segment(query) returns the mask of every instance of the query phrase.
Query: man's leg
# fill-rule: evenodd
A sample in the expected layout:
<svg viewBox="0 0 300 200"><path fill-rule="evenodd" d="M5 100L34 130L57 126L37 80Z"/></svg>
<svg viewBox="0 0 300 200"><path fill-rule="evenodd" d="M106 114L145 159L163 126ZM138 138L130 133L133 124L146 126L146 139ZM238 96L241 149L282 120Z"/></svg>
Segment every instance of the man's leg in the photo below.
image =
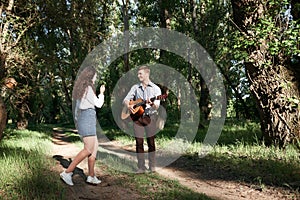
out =
<svg viewBox="0 0 300 200"><path fill-rule="evenodd" d="M146 167L145 166L144 149L144 127L136 124L134 124L134 129L136 144L136 149L138 164L138 172L142 172L145 171Z"/></svg>
<svg viewBox="0 0 300 200"><path fill-rule="evenodd" d="M156 149L155 144L155 136L152 136L147 138L148 150L149 167L150 172L151 171L155 171L156 169L155 170L156 164L155 154Z"/></svg>
<svg viewBox="0 0 300 200"><path fill-rule="evenodd" d="M149 167L150 171L155 171L156 163L155 152L156 154L155 135L157 130L156 123L156 118L155 116L151 116L151 123L145 128L146 130L147 139L148 151Z"/></svg>

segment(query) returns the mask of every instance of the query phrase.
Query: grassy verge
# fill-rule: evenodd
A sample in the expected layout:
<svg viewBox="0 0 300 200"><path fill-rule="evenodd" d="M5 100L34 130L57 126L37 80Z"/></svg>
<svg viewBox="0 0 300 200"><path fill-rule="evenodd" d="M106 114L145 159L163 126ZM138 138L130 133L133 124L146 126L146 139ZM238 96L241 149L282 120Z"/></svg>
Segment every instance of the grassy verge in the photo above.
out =
<svg viewBox="0 0 300 200"><path fill-rule="evenodd" d="M64 199L64 190L61 182L57 181L57 175L49 169L55 165L55 161L45 156L50 146L50 141L46 135L39 132L24 130L20 131L7 129L4 137L0 144L0 199L37 199L35 200L44 199Z"/></svg>
<svg viewBox="0 0 300 200"><path fill-rule="evenodd" d="M180 199L197 200L213 200L204 194L197 193L181 185L180 185L178 181L170 180L162 177L155 173L147 174L141 174L123 173L110 168L106 168L106 172L118 178L118 182L117 184L125 188L129 191L134 191L140 195L139 199L143 199L168 200Z"/></svg>
<svg viewBox="0 0 300 200"><path fill-rule="evenodd" d="M181 159L184 159L185 165L184 170L195 170L200 169L200 173L206 170L213 172L213 178L222 180L226 180L246 183L262 190L267 186L281 187L299 194L300 184L300 158L299 149L292 145L290 145L283 150L275 146L265 146L261 138L262 138L259 124L254 122L244 121L237 121L227 120L217 143L209 153L204 157L199 157L203 144L202 142L206 135L207 127L198 130L198 132L194 140L185 151ZM163 148L170 143L171 140L174 140L178 129L178 125L170 123L165 126L164 130L158 133L156 141L158 148ZM107 135L112 139L120 141L125 145L133 142L133 138L123 133L107 129ZM180 140L175 148L185 147Z"/></svg>

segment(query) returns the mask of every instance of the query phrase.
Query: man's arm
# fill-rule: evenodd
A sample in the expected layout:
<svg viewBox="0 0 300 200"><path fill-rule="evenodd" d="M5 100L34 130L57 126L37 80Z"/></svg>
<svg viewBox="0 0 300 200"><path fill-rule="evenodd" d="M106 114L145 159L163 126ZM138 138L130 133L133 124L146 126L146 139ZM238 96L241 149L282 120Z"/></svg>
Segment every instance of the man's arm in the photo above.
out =
<svg viewBox="0 0 300 200"><path fill-rule="evenodd" d="M128 111L129 109L131 113L132 112L134 111L133 106L135 105L130 105L130 100L131 100L135 97L136 85L135 85L133 86L132 86L130 90L126 96L123 101L123 103L128 109Z"/></svg>
<svg viewBox="0 0 300 200"><path fill-rule="evenodd" d="M130 101L128 100L124 100L124 104L131 113L134 111L134 107L133 109L134 105L130 105Z"/></svg>
<svg viewBox="0 0 300 200"><path fill-rule="evenodd" d="M158 109L160 105L160 100L155 100L152 102L150 102L150 105L153 109L158 110ZM157 96L156 97L161 95L161 90L156 84L155 89L155 95L153 96Z"/></svg>

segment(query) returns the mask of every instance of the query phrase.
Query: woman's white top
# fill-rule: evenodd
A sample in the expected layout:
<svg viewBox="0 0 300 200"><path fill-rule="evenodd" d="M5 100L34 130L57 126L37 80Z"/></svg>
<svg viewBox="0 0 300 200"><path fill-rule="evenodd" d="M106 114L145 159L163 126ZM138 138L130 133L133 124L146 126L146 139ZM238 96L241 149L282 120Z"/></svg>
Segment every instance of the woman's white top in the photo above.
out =
<svg viewBox="0 0 300 200"><path fill-rule="evenodd" d="M96 105L96 107L101 108L104 103L104 96L103 94L99 94L98 97L96 95L93 90L91 86L88 86L87 90L85 94L81 100L79 105L79 109L83 109L82 110L91 108L94 109Z"/></svg>

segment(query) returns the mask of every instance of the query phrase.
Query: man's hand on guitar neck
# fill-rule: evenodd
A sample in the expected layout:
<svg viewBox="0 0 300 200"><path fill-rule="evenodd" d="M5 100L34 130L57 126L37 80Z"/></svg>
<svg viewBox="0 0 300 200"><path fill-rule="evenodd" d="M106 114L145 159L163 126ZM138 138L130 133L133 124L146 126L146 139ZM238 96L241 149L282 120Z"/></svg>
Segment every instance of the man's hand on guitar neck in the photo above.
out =
<svg viewBox="0 0 300 200"><path fill-rule="evenodd" d="M147 103L156 110L158 109L158 105L154 104L154 100L153 103L150 98L149 100L148 98Z"/></svg>

